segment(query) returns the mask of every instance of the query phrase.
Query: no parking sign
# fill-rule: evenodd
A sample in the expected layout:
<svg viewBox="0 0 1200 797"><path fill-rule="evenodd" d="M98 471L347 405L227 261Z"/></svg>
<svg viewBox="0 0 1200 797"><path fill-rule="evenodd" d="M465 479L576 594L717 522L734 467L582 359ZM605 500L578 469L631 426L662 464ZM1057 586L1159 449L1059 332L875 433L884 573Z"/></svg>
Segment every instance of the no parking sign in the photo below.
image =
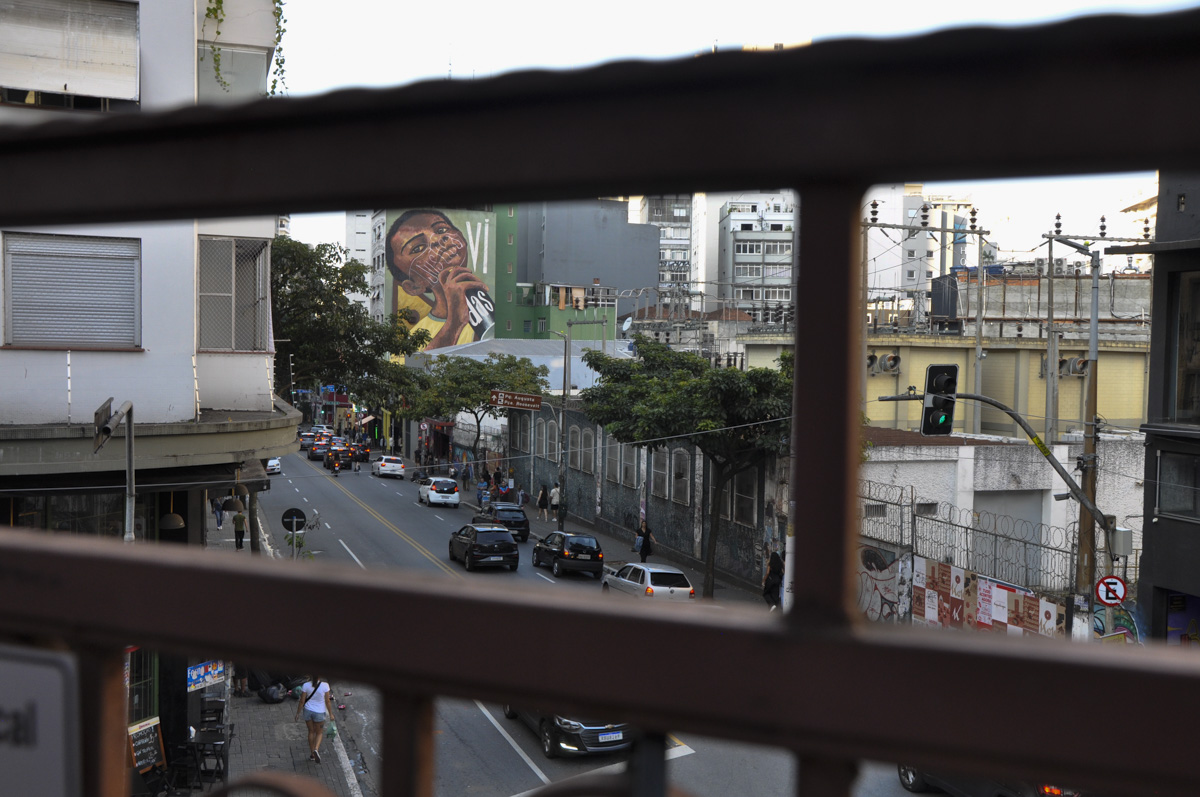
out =
<svg viewBox="0 0 1200 797"><path fill-rule="evenodd" d="M1095 589L1096 598L1106 606L1118 606L1123 602L1126 596L1127 588L1126 583L1118 576L1112 575L1101 578L1097 583Z"/></svg>

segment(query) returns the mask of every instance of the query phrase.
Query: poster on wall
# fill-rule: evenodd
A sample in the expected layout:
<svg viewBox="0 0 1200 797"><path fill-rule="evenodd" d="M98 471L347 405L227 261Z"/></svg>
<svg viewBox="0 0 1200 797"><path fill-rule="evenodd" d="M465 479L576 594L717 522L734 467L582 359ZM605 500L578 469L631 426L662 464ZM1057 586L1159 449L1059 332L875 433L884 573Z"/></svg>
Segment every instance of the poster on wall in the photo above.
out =
<svg viewBox="0 0 1200 797"><path fill-rule="evenodd" d="M427 330L432 338L426 349L434 349L493 338L495 323L495 284L496 220L493 212L426 208L388 210L385 246L387 313L396 315L413 330Z"/></svg>
<svg viewBox="0 0 1200 797"><path fill-rule="evenodd" d="M1170 646L1200 646L1200 598L1189 594L1171 592L1167 593L1166 644Z"/></svg>

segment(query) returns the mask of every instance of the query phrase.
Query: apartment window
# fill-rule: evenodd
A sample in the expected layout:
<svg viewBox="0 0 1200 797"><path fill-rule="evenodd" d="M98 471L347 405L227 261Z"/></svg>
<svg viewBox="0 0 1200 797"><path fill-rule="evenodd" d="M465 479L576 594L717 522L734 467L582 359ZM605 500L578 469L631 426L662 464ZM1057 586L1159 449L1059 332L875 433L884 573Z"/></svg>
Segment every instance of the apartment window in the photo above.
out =
<svg viewBox="0 0 1200 797"><path fill-rule="evenodd" d="M605 435L606 468L608 481L616 483L619 482L620 467L620 451L621 445L609 435Z"/></svg>
<svg viewBox="0 0 1200 797"><path fill-rule="evenodd" d="M773 223L769 225L770 231L783 231L783 224L779 223Z"/></svg>
<svg viewBox="0 0 1200 797"><path fill-rule="evenodd" d="M652 495L667 498L668 483L667 478L667 470L668 456L666 451L662 449L654 449L651 454L651 489Z"/></svg>
<svg viewBox="0 0 1200 797"><path fill-rule="evenodd" d="M507 244L512 245L514 241L514 237L513 233L508 233L507 238Z"/></svg>
<svg viewBox="0 0 1200 797"><path fill-rule="evenodd" d="M506 294L507 298L507 302L511 303L513 300L513 293L510 289Z"/></svg>
<svg viewBox="0 0 1200 797"><path fill-rule="evenodd" d="M683 207L673 207L673 215L678 218L683 218L687 217L688 213L687 208Z"/></svg>
<svg viewBox="0 0 1200 797"><path fill-rule="evenodd" d="M546 432L547 436L546 447L546 458L553 462L558 462L560 445L558 427L556 422L551 421L546 423Z"/></svg>
<svg viewBox="0 0 1200 797"><path fill-rule="evenodd" d="M265 50L222 45L220 66L223 85L217 82L212 52L209 44L202 42L198 44L197 67L197 98L200 103L230 103L267 96L267 80L270 69L269 53Z"/></svg>
<svg viewBox="0 0 1200 797"><path fill-rule="evenodd" d="M776 254L778 255L789 254L792 252L792 246L791 242L768 242L765 246L765 254Z"/></svg>
<svg viewBox="0 0 1200 797"><path fill-rule="evenodd" d="M916 249L906 249L907 258L912 259L916 258Z"/></svg>
<svg viewBox="0 0 1200 797"><path fill-rule="evenodd" d="M653 210L653 215L656 217L661 217L663 214L661 207L654 207Z"/></svg>
<svg viewBox="0 0 1200 797"><path fill-rule="evenodd" d="M532 320L527 319L523 321L523 333L532 333ZM538 331L543 331L542 329Z"/></svg>
<svg viewBox="0 0 1200 797"><path fill-rule="evenodd" d="M907 270L906 272L907 276L907 280L911 281L916 279L916 274L917 274L916 270Z"/></svg>
<svg viewBox="0 0 1200 797"><path fill-rule="evenodd" d="M1157 489L1155 508L1155 515L1171 515L1193 520L1200 519L1200 458L1194 454L1163 451L1159 455Z"/></svg>
<svg viewBox="0 0 1200 797"><path fill-rule="evenodd" d="M763 254L763 246L762 242L737 242L734 246L734 254Z"/></svg>
<svg viewBox="0 0 1200 797"><path fill-rule="evenodd" d="M506 320L506 330L511 332L512 328L512 321L510 320Z"/></svg>
<svg viewBox="0 0 1200 797"><path fill-rule="evenodd" d="M199 242L199 345L201 349L213 351L267 351L270 324L269 263L269 242L261 240L207 237L200 237Z"/></svg>
<svg viewBox="0 0 1200 797"><path fill-rule="evenodd" d="M791 301L791 288L769 288L765 289L764 296L766 300L770 301L787 302Z"/></svg>
<svg viewBox="0 0 1200 797"><path fill-rule="evenodd" d="M569 431L568 436L568 467L578 470L580 466L579 450L580 442L580 432L577 426L572 426Z"/></svg>
<svg viewBox="0 0 1200 797"><path fill-rule="evenodd" d="M537 330L539 333L543 333L547 331L547 318L537 318Z"/></svg>
<svg viewBox="0 0 1200 797"><path fill-rule="evenodd" d="M763 275L763 270L761 265L737 265L734 270L734 277L755 278L761 278Z"/></svg>
<svg viewBox="0 0 1200 797"><path fill-rule="evenodd" d="M735 292L735 298L744 301L756 301L762 299L762 291L759 289L737 289Z"/></svg>
<svg viewBox="0 0 1200 797"><path fill-rule="evenodd" d="M764 274L767 278L786 279L791 279L792 275L792 269L790 264L780 264L776 265L769 265L764 269Z"/></svg>
<svg viewBox="0 0 1200 797"><path fill-rule="evenodd" d="M507 208L508 213L508 217L512 218L515 214L515 207L511 205Z"/></svg>
<svg viewBox="0 0 1200 797"><path fill-rule="evenodd" d="M513 263L511 262L507 262L507 273L512 274L513 272Z"/></svg>
<svg viewBox="0 0 1200 797"><path fill-rule="evenodd" d="M636 468L637 450L635 446L629 444L621 445L621 483L630 487L636 486Z"/></svg>
<svg viewBox="0 0 1200 797"><path fill-rule="evenodd" d="M594 438L594 434L590 429L586 429L582 432L580 446L580 469L587 473L594 473L595 449Z"/></svg>
<svg viewBox="0 0 1200 797"><path fill-rule="evenodd" d="M544 458L546 455L546 425L544 419L538 419L536 423L535 432L536 438L534 455Z"/></svg>
<svg viewBox="0 0 1200 797"><path fill-rule="evenodd" d="M109 348L132 349L141 347L141 241L134 239L7 233L3 238L5 344L15 346L44 346L60 348Z"/></svg>
<svg viewBox="0 0 1200 797"><path fill-rule="evenodd" d="M1179 307L1172 309L1176 317L1173 331L1169 321L1164 325L1172 338L1168 344L1171 349L1166 370L1174 382L1174 388L1166 391L1168 397L1173 397L1172 406L1167 407L1167 420L1193 423L1200 419L1200 271L1180 273L1171 277L1168 295L1175 297ZM1175 362L1172 369L1171 358Z"/></svg>
<svg viewBox="0 0 1200 797"><path fill-rule="evenodd" d="M671 459L672 465L671 476L672 480L671 497L675 502L685 505L689 505L691 488L690 471L690 464L687 451L683 449L676 449L672 452Z"/></svg>

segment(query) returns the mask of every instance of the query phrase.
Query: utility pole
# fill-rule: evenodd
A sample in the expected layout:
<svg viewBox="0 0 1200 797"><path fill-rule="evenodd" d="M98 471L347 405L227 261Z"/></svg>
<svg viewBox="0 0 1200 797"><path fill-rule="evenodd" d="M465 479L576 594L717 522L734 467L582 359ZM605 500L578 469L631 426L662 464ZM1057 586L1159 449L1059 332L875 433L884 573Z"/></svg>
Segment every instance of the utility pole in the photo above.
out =
<svg viewBox="0 0 1200 797"><path fill-rule="evenodd" d="M985 272L983 260L983 236L976 236L977 244L977 266L976 270L977 284L976 335L974 381L974 390L976 394L982 394L982 365L984 356L983 351L984 297L984 288ZM981 434L981 407L977 405L973 409L973 434ZM975 230L977 209L972 207L970 214L970 230Z"/></svg>
<svg viewBox="0 0 1200 797"><path fill-rule="evenodd" d="M1046 400L1044 434L1047 443L1052 445L1056 442L1057 432L1058 398L1058 338L1054 322L1054 267L1053 248L1055 237L1061 235L1061 214L1056 214L1055 230L1048 243L1047 258L1047 337L1046 372Z"/></svg>

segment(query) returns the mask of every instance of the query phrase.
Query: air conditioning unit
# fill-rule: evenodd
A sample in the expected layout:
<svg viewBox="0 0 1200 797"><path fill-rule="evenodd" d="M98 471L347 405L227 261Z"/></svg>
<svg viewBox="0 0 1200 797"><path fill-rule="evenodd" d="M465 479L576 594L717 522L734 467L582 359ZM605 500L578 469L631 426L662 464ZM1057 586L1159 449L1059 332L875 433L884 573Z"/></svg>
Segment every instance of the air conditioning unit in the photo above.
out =
<svg viewBox="0 0 1200 797"><path fill-rule="evenodd" d="M1054 258L1054 275L1060 275L1064 274L1066 263L1065 258Z"/></svg>
<svg viewBox="0 0 1200 797"><path fill-rule="evenodd" d="M877 361L877 367L879 372L893 374L899 371L901 358L898 354L890 353L879 357Z"/></svg>
<svg viewBox="0 0 1200 797"><path fill-rule="evenodd" d="M1035 258L1034 262L1037 270L1041 273L1045 271L1047 266L1047 262L1048 262L1046 258Z"/></svg>
<svg viewBox="0 0 1200 797"><path fill-rule="evenodd" d="M1082 358L1069 358L1069 370L1072 375L1085 376L1088 372L1089 360Z"/></svg>

